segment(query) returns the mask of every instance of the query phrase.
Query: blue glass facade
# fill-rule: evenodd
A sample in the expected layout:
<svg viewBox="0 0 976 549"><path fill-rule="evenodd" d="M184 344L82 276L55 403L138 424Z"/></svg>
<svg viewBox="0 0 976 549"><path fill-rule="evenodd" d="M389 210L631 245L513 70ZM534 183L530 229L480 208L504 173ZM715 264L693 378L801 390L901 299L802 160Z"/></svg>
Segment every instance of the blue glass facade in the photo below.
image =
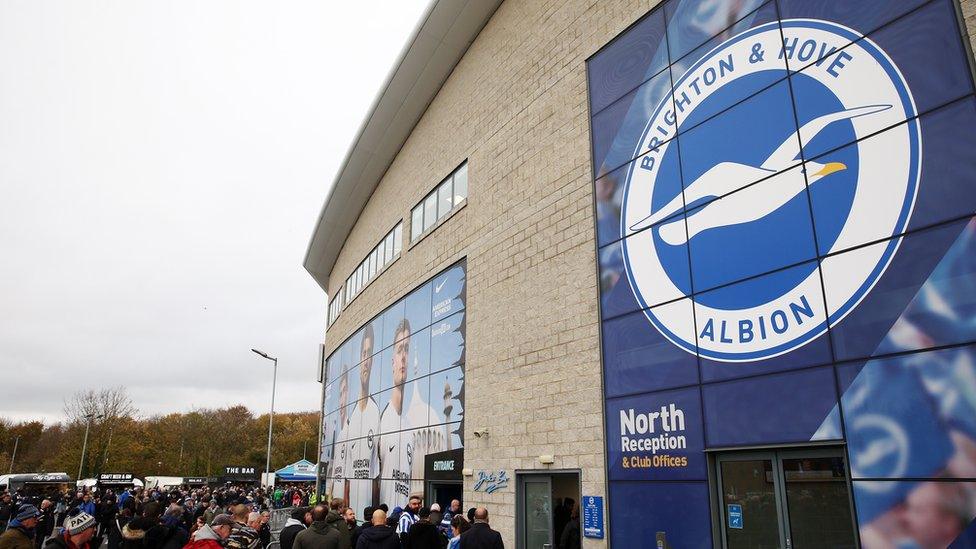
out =
<svg viewBox="0 0 976 549"><path fill-rule="evenodd" d="M935 514L965 530L976 510L976 266L976 101L968 52L953 1L668 0L635 23L587 61L601 310L611 544L616 547L640 547L663 530L674 547L711 547L715 491L708 474L708 451L832 442L844 447L861 546L930 546Z"/></svg>

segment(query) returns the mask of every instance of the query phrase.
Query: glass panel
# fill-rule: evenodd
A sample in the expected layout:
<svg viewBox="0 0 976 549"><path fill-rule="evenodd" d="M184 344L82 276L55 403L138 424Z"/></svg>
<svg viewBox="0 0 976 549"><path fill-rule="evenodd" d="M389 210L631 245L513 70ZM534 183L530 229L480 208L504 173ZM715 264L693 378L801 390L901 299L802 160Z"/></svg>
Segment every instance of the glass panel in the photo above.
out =
<svg viewBox="0 0 976 549"><path fill-rule="evenodd" d="M393 242L394 244L394 255L400 254L402 243L402 222L398 224L394 230Z"/></svg>
<svg viewBox="0 0 976 549"><path fill-rule="evenodd" d="M376 248L377 271L380 271L386 263L385 239L380 241Z"/></svg>
<svg viewBox="0 0 976 549"><path fill-rule="evenodd" d="M711 524L708 483L702 482L633 482L609 481L609 501L627 503L610 505L608 523L614 526L607 531L613 548L631 548L655 547L654 543L656 532L666 531L668 544L674 548L712 548L711 527L703 526Z"/></svg>
<svg viewBox="0 0 976 549"><path fill-rule="evenodd" d="M823 423L837 403L832 367L819 368L706 385L703 389L706 435L710 446L733 446L808 441Z"/></svg>
<svg viewBox="0 0 976 549"><path fill-rule="evenodd" d="M834 548L854 548L855 544L848 488L844 472L844 461L842 457L819 457L815 458L784 459L783 464L789 521L793 549L799 549L829 547Z"/></svg>
<svg viewBox="0 0 976 549"><path fill-rule="evenodd" d="M891 547L910 547L972 547L972 537L964 534L976 508L976 483L969 482L869 481L855 481L854 489L858 519L862 540L877 540L882 548L886 542Z"/></svg>
<svg viewBox="0 0 976 549"><path fill-rule="evenodd" d="M744 461L727 461L721 462L723 513L725 513L725 533L728 549L779 549L779 525L771 459Z"/></svg>
<svg viewBox="0 0 976 549"><path fill-rule="evenodd" d="M437 219L437 200L436 193L432 193L424 200L424 232L434 225Z"/></svg>
<svg viewBox="0 0 976 549"><path fill-rule="evenodd" d="M526 481L524 485L525 508L525 549L541 549L552 543L551 534L552 517L551 492L548 482Z"/></svg>
<svg viewBox="0 0 976 549"><path fill-rule="evenodd" d="M468 197L468 174L467 163L465 163L454 173L454 204L456 205Z"/></svg>
<svg viewBox="0 0 976 549"><path fill-rule="evenodd" d="M385 240L384 251L384 263L389 264L394 256L394 233L392 230L387 236Z"/></svg>
<svg viewBox="0 0 976 549"><path fill-rule="evenodd" d="M686 299L656 307L645 312L637 312L610 320L604 321L604 343L605 391L607 397L632 394L638 391L650 391L698 383L698 363L693 347L689 353L674 344L651 324L648 316L655 318L666 317L674 319L683 319L683 323L676 323L676 336L686 341L695 341L693 309L691 299Z"/></svg>
<svg viewBox="0 0 976 549"><path fill-rule="evenodd" d="M451 178L449 177L439 186L437 191L438 209L438 220L444 217L453 209L453 204L452 189L453 187Z"/></svg>
<svg viewBox="0 0 976 549"><path fill-rule="evenodd" d="M411 241L415 240L423 233L423 208L419 205L412 210L411 223Z"/></svg>
<svg viewBox="0 0 976 549"><path fill-rule="evenodd" d="M668 63L667 49L664 38L665 32L664 10L655 10L638 23L629 31L619 37L592 58L588 64L588 75L592 111L597 112L666 67Z"/></svg>

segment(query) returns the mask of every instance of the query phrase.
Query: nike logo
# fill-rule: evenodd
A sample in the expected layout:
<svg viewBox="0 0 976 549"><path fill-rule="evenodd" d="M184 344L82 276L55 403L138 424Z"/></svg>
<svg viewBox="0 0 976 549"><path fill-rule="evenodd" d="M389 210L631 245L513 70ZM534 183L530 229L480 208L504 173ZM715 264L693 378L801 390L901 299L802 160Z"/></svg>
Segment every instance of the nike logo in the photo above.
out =
<svg viewBox="0 0 976 549"><path fill-rule="evenodd" d="M396 445L393 445L389 447L389 452L392 452L395 448Z"/></svg>
<svg viewBox="0 0 976 549"><path fill-rule="evenodd" d="M435 293L440 293L440 292L444 285L447 281L447 278L443 279L440 283L436 285L435 289Z"/></svg>

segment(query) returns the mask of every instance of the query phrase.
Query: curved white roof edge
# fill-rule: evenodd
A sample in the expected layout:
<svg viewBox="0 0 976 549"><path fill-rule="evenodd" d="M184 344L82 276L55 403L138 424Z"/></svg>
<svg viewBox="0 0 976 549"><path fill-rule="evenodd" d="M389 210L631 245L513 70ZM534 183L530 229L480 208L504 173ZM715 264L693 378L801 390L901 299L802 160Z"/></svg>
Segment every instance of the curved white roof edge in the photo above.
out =
<svg viewBox="0 0 976 549"><path fill-rule="evenodd" d="M334 180L310 240L303 265L324 290L328 293L328 280L340 251L369 198L418 122L452 71L503 0L433 0L406 45L364 120Z"/></svg>

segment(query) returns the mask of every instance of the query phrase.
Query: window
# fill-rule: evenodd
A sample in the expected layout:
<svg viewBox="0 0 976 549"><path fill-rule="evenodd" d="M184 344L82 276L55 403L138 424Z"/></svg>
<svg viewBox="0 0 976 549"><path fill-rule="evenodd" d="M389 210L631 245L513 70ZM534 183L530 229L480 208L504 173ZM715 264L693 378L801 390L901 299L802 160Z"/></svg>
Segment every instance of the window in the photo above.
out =
<svg viewBox="0 0 976 549"><path fill-rule="evenodd" d="M341 287L340 289L329 305L328 314L327 325L331 325L336 319L342 309L343 303L343 290Z"/></svg>
<svg viewBox="0 0 976 549"><path fill-rule="evenodd" d="M352 300L374 278L390 263L399 256L401 250L402 228L402 220L379 241L377 245L371 250L349 277L346 282L347 289L345 299L346 304Z"/></svg>
<svg viewBox="0 0 976 549"><path fill-rule="evenodd" d="M456 206L467 198L468 188L467 166L466 162L455 172L453 180L454 182L454 187L453 191L454 195L454 205Z"/></svg>
<svg viewBox="0 0 976 549"><path fill-rule="evenodd" d="M433 228L437 222L445 218L466 200L468 187L467 174L467 163L466 161L442 181L421 201L411 210L411 242L415 242L425 233Z"/></svg>
<svg viewBox="0 0 976 549"><path fill-rule="evenodd" d="M388 234L384 242L384 264L389 263L392 259L394 252L393 250L394 246L393 241L394 237L394 233L390 232L392 233Z"/></svg>
<svg viewBox="0 0 976 549"><path fill-rule="evenodd" d="M453 196L452 192L453 188L453 180L450 178L440 185L437 191L438 213L438 220L443 219L453 208Z"/></svg>
<svg viewBox="0 0 976 549"><path fill-rule="evenodd" d="M411 241L416 240L423 232L423 210L420 206L416 206L412 212L411 221Z"/></svg>
<svg viewBox="0 0 976 549"><path fill-rule="evenodd" d="M425 199L423 208L424 212L424 230L425 232L431 228L437 220L437 200L436 193L432 193Z"/></svg>

